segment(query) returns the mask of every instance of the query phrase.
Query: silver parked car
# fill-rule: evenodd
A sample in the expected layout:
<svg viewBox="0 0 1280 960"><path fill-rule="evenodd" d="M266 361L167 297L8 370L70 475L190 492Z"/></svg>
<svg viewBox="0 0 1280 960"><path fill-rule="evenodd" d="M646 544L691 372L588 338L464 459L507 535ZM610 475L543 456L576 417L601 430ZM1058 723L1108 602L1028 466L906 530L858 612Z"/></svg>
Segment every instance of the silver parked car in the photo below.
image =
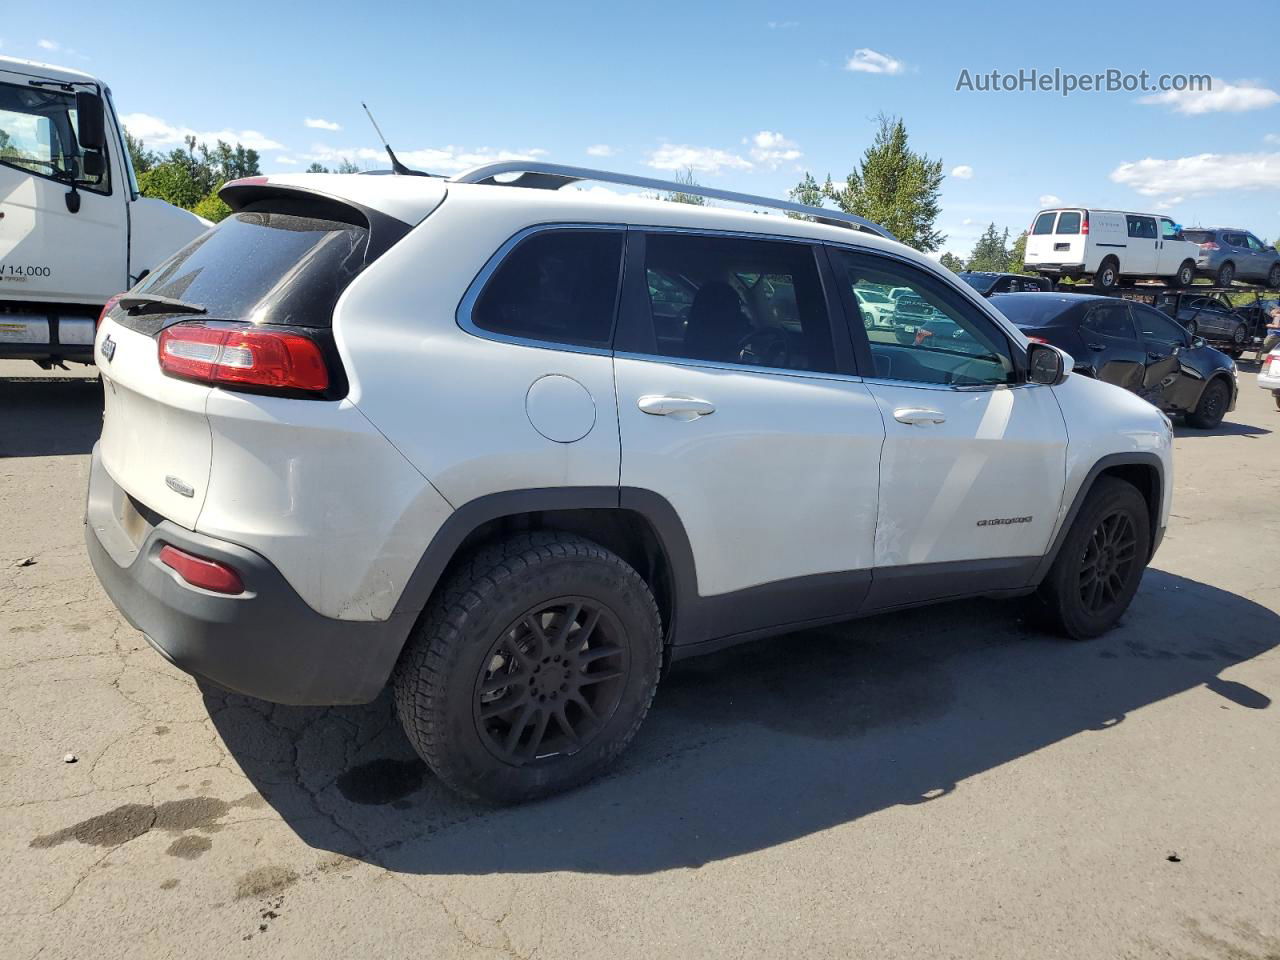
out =
<svg viewBox="0 0 1280 960"><path fill-rule="evenodd" d="M1280 289L1280 252L1274 247L1266 245L1249 231L1233 228L1183 229L1184 238L1200 245L1200 252L1196 262L1197 275L1210 277L1218 286L1229 286L1235 280L1264 285L1269 288Z"/></svg>

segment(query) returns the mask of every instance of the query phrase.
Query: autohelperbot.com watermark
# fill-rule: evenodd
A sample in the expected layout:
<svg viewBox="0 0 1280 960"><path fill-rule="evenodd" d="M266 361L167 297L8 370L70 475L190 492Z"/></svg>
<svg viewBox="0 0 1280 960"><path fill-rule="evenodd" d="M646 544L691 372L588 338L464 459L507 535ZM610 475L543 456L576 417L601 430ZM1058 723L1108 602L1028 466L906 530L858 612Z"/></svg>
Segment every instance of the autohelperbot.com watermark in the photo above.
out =
<svg viewBox="0 0 1280 960"><path fill-rule="evenodd" d="M1077 93L1134 93L1203 92L1212 91L1213 78L1207 74L1154 74L1146 70L1134 72L1111 68L1099 72L1083 73L1054 69L1020 68L1016 71L973 71L963 68L956 81L955 90L959 92L1001 93L1033 92L1058 94L1064 97Z"/></svg>

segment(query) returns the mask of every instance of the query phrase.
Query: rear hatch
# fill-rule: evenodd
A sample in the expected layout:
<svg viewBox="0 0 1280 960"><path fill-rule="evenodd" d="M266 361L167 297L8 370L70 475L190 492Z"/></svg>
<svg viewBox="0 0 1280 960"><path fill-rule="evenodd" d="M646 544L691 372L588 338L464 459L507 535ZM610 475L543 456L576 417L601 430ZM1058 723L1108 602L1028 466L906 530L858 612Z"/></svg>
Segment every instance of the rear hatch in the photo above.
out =
<svg viewBox="0 0 1280 960"><path fill-rule="evenodd" d="M95 358L104 379L104 426L99 449L104 467L116 483L143 506L187 528L194 529L206 496L214 448L205 406L213 390L226 389L196 374L177 373L167 353L163 370L159 342L165 330L177 336L196 328L283 334L312 341L323 356L329 379L326 389L309 393L251 385L230 388L294 396L302 400L336 400L346 393L346 383L332 338L333 309L342 292L376 255L409 230L410 225L329 199L291 193L240 192L241 209L173 256L106 313L95 342ZM188 345L197 357L204 344Z"/></svg>
<svg viewBox="0 0 1280 960"><path fill-rule="evenodd" d="M1024 263L1029 266L1040 264L1083 264L1088 228L1088 217L1085 211L1078 209L1041 211L1035 218L1028 233Z"/></svg>

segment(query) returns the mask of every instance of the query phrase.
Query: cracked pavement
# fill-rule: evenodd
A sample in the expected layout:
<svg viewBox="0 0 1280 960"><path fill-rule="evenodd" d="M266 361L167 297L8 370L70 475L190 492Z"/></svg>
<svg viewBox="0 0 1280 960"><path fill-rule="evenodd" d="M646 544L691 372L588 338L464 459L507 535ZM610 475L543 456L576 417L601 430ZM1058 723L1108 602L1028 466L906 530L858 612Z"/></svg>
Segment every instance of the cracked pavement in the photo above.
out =
<svg viewBox="0 0 1280 960"><path fill-rule="evenodd" d="M81 519L90 448L98 430L100 395L93 382L5 360L0 365L0 832L0 955L7 957L403 956L524 958L697 956L910 957L1276 957L1280 948L1280 567L1280 412L1244 371L1239 408L1216 435L1178 429L1174 515L1168 536L1123 626L1095 643L1071 644L1036 633L1017 605L975 600L795 634L679 665L665 681L636 743L606 779L548 802L501 810L459 800L440 787L408 747L385 697L363 708L279 707L203 686L169 665L123 622L98 586L83 551Z"/></svg>

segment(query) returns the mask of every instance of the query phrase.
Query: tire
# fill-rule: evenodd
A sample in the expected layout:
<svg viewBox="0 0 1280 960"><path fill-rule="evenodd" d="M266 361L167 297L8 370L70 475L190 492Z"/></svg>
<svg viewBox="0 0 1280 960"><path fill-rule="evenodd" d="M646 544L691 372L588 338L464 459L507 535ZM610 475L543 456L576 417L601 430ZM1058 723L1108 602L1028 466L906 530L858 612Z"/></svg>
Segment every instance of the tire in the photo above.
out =
<svg viewBox="0 0 1280 960"><path fill-rule="evenodd" d="M1146 501L1134 486L1118 478L1102 476L1095 482L1070 529L1049 572L1037 593L1051 628L1073 639L1082 640L1099 636L1114 626L1128 607L1140 583L1150 551L1150 522Z"/></svg>
<svg viewBox="0 0 1280 960"><path fill-rule="evenodd" d="M1200 429L1214 429L1220 425L1225 415L1230 399L1230 390L1221 378L1214 378L1203 390L1195 410L1186 415L1188 424Z"/></svg>
<svg viewBox="0 0 1280 960"><path fill-rule="evenodd" d="M1280 263L1276 263L1271 267L1266 280L1266 287L1269 289L1280 289Z"/></svg>
<svg viewBox="0 0 1280 960"><path fill-rule="evenodd" d="M1101 289L1111 289L1117 286L1119 282L1119 265L1114 257L1108 257L1103 260L1093 278L1093 285Z"/></svg>
<svg viewBox="0 0 1280 960"><path fill-rule="evenodd" d="M1196 337L1198 330L1198 322L1193 319L1186 324L1185 327L1192 337Z"/></svg>
<svg viewBox="0 0 1280 960"><path fill-rule="evenodd" d="M1195 265L1191 260L1183 261L1174 277L1170 278L1167 282L1170 287L1179 288L1191 286L1195 276Z"/></svg>
<svg viewBox="0 0 1280 960"><path fill-rule="evenodd" d="M1219 269L1216 275L1215 282L1216 286L1221 287L1228 287L1232 285L1235 277L1235 266L1230 262L1225 262Z"/></svg>
<svg viewBox="0 0 1280 960"><path fill-rule="evenodd" d="M1242 323L1236 326L1232 333L1232 343L1233 347L1238 348L1243 352L1243 350L1247 344L1248 337L1247 326Z"/></svg>
<svg viewBox="0 0 1280 960"><path fill-rule="evenodd" d="M617 555L580 536L552 531L521 534L476 552L459 564L436 594L410 638L393 675L395 708L411 744L439 779L460 794L503 804L527 800L566 790L599 775L631 741L647 713L656 690L662 658L661 620L652 592L638 573Z"/></svg>
<svg viewBox="0 0 1280 960"><path fill-rule="evenodd" d="M1280 391L1274 391L1273 396L1277 409L1280 410Z"/></svg>

